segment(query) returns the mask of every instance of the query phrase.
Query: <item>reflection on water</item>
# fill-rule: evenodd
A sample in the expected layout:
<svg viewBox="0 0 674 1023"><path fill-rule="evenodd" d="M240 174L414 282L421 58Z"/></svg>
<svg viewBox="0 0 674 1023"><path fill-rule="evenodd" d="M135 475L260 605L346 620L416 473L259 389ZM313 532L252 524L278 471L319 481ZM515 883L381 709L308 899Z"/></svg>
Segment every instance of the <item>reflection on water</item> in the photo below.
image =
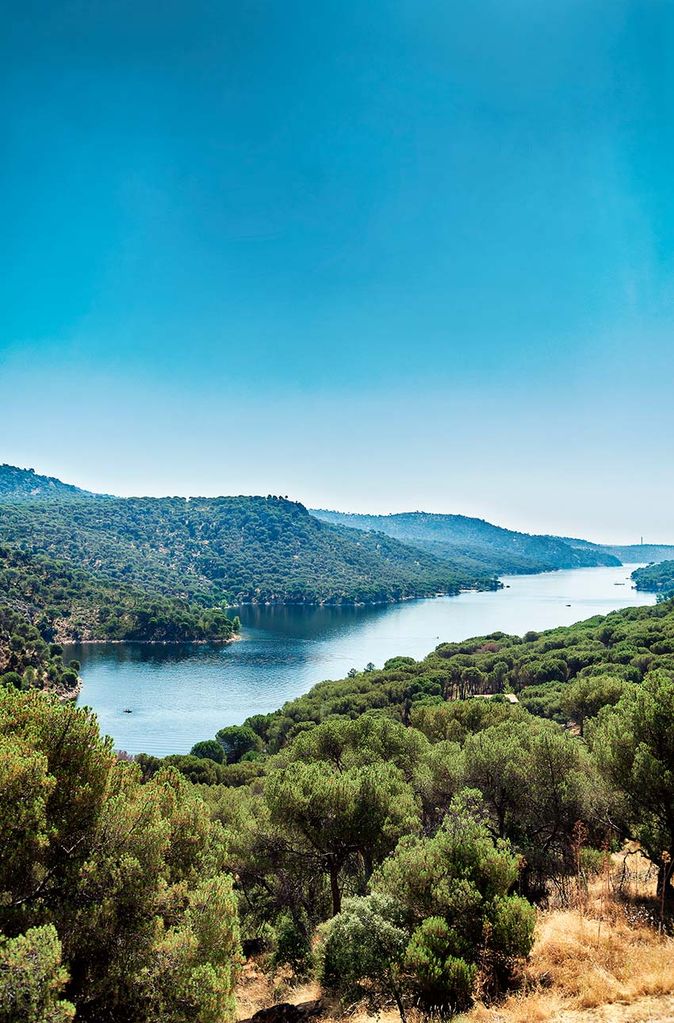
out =
<svg viewBox="0 0 674 1023"><path fill-rule="evenodd" d="M508 588L495 592L471 593L373 608L242 607L239 611L243 627L242 640L226 646L208 645L98 644L69 646L65 656L81 660L84 685L80 701L95 708L104 731L113 736L117 747L134 753L142 750L160 755L187 751L196 740L212 736L219 727L244 720L249 714L270 712L325 678L343 678L351 667L363 668L370 660L380 667L386 659L399 654L422 657L442 641L454 641L498 631L515 634L567 624L624 606L654 603L654 596L632 590L628 579L633 565L619 568L578 569L534 576L503 577Z"/></svg>

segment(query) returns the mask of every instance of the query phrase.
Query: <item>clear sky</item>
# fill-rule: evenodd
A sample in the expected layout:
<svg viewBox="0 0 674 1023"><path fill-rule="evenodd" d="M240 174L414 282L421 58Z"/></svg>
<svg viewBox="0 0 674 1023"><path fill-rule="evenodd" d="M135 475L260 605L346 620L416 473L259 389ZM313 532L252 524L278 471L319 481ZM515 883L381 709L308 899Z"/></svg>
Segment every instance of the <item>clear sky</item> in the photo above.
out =
<svg viewBox="0 0 674 1023"><path fill-rule="evenodd" d="M124 494L281 493L313 505L374 512L417 509L475 514L512 527L614 540L674 541L674 5L668 0L187 0L6 0L0 49L2 140L0 207L0 458L89 487Z"/></svg>

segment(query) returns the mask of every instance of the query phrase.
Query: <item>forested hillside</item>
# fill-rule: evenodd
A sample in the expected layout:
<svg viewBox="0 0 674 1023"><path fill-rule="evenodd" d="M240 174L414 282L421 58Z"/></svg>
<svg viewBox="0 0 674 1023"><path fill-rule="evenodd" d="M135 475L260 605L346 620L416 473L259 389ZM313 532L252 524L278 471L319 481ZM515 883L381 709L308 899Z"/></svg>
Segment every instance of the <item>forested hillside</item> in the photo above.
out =
<svg viewBox="0 0 674 1023"><path fill-rule="evenodd" d="M123 582L112 582L90 571L79 569L64 561L0 544L0 604L24 615L47 641L72 642L95 640L185 641L190 640L227 641L238 628L238 619L232 621L222 609L199 606L176 598L153 594Z"/></svg>
<svg viewBox="0 0 674 1023"><path fill-rule="evenodd" d="M443 592L452 593L470 585L488 589L497 585L491 573L471 567L458 568L444 560L380 534L362 534L317 520L301 504L276 497L168 498L94 498L75 494L43 501L39 493L30 499L17 500L8 483L1 498L0 542L67 561L111 581L127 583L153 593L211 605L222 602L355 603L383 602ZM15 473L2 471L0 477L15 478Z"/></svg>
<svg viewBox="0 0 674 1023"><path fill-rule="evenodd" d="M312 509L312 514L322 520L366 531L378 531L450 561L468 571L479 571L491 573L524 573L603 565L616 565L620 563L615 554L590 544L576 547L561 538L526 534L498 527L483 520L464 516L416 512L385 515L364 515Z"/></svg>
<svg viewBox="0 0 674 1023"><path fill-rule="evenodd" d="M634 564L656 562L674 558L674 545L658 544L643 544L621 545L598 544L583 540L564 537L564 541L575 548L585 551L608 554L618 558L622 564Z"/></svg>
<svg viewBox="0 0 674 1023"><path fill-rule="evenodd" d="M627 840L638 845L657 882L657 897L615 903L618 919L650 919L664 931L672 925L674 837L671 782L674 765L674 603L617 612L564 628L517 637L496 634L440 646L420 663L404 656L339 682L324 682L271 715L255 716L196 745L189 756L135 758L149 781L172 765L193 781L228 836L226 863L235 877L242 933L266 951L262 963L272 976L281 968L301 980L313 971L325 992L339 996L343 1004L397 1005L402 1017L411 1005L429 1018L448 1017L469 1006L477 991L492 1002L521 977L522 963L532 948L537 907L586 905L589 885L601 888L605 915L609 890L615 892L612 855ZM658 958L650 989L659 994L666 976L667 939L641 931L632 936ZM622 957L622 937L612 937L613 955Z"/></svg>
<svg viewBox="0 0 674 1023"><path fill-rule="evenodd" d="M413 1006L422 1018L447 1018L469 1007L478 993L494 1002L519 983L533 945L537 913L553 899L563 906L576 905L595 881L605 892L612 876L611 855L626 840L638 844L657 881L657 895L616 910L670 928L674 853L672 806L674 690L674 602L620 612L521 638L498 633L440 646L420 663L403 656L339 682L324 682L271 715L257 715L194 746L190 755L164 758L116 756L90 713L37 691L49 677L76 680L78 675L18 612L0 608L0 830L3 835L0 882L0 1018L31 1023L108 1020L112 1023L229 1023L236 1018L233 996L244 948L259 955L257 970L291 984L311 976L343 1006L398 1007L402 1020ZM663 991L669 946L652 931L638 939L657 960L648 990Z"/></svg>
<svg viewBox="0 0 674 1023"><path fill-rule="evenodd" d="M638 590L653 592L667 596L674 596L674 559L646 566L636 570L632 573L632 577Z"/></svg>

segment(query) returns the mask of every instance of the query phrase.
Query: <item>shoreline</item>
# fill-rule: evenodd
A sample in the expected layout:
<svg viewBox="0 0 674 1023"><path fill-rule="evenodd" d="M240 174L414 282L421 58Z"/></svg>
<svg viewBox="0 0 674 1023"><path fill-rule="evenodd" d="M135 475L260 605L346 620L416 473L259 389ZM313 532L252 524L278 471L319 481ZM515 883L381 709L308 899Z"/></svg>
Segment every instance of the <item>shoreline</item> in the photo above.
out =
<svg viewBox="0 0 674 1023"><path fill-rule="evenodd" d="M187 645L214 645L225 646L243 639L241 635L238 633L227 639L198 639L166 640L120 639L81 639L77 640L71 639L58 641L61 646L65 647L97 645L137 644L158 646Z"/></svg>

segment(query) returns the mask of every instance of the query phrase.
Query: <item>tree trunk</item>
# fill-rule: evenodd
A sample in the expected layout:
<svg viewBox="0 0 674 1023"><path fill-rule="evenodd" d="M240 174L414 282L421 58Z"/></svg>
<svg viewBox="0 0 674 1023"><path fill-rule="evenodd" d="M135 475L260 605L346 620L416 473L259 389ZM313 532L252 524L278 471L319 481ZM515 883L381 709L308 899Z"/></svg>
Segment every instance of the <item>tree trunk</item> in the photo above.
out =
<svg viewBox="0 0 674 1023"><path fill-rule="evenodd" d="M333 916L338 914L341 910L341 892L339 886L339 867L332 858L329 863L329 868Z"/></svg>
<svg viewBox="0 0 674 1023"><path fill-rule="evenodd" d="M407 1023L404 1005L399 991L394 979L392 967L389 966L389 981L391 990L399 1012L401 1020L401 1023Z"/></svg>
<svg viewBox="0 0 674 1023"><path fill-rule="evenodd" d="M674 890L671 883L674 863L670 861L666 863L659 863L658 867L657 884L656 894L658 899L665 903L669 903L674 897Z"/></svg>

